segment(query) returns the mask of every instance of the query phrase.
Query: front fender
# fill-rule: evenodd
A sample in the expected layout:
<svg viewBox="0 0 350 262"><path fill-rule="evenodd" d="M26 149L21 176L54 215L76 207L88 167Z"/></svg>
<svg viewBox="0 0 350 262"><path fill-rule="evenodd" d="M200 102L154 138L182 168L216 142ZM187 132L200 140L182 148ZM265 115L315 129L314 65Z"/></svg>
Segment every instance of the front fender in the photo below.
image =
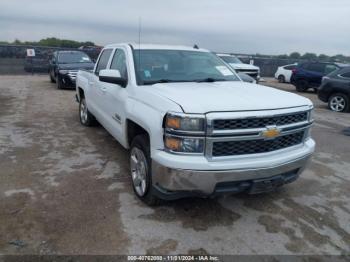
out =
<svg viewBox="0 0 350 262"><path fill-rule="evenodd" d="M150 142L151 156L155 153L156 150L161 150L164 148L163 139L163 121L165 114L169 111L175 111L182 112L181 108L177 105L171 102L165 101L159 101L156 103L150 103L144 102L148 100L141 100L134 98L129 102L131 102L127 114L127 118L132 121L136 123L143 128L148 132L150 138ZM125 124L125 134L127 134L127 127Z"/></svg>

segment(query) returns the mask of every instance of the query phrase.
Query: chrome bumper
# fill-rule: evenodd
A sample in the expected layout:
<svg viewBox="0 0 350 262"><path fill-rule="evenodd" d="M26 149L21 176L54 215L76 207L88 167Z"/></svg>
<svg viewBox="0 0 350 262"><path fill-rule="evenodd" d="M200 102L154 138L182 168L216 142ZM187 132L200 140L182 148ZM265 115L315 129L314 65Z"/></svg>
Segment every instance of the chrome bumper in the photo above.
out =
<svg viewBox="0 0 350 262"><path fill-rule="evenodd" d="M311 154L301 157L290 162L280 165L267 168L255 169L240 169L213 171L187 170L181 169L174 169L166 167L153 160L152 163L152 182L154 187L161 191L169 193L183 191L181 192L187 191L196 192L203 195L210 195L215 194L215 191L218 184L228 182L249 181L281 175L294 171L297 176L303 171L311 156Z"/></svg>

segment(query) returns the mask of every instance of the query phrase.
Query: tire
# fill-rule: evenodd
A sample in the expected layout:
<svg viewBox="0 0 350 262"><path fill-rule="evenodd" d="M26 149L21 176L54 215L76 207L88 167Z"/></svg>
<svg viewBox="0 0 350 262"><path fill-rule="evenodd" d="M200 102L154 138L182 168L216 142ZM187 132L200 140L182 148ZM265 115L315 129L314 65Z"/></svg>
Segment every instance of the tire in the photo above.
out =
<svg viewBox="0 0 350 262"><path fill-rule="evenodd" d="M302 79L303 80L298 80L296 84L296 91L299 92L303 92L308 91L306 90L310 87L309 86L307 81Z"/></svg>
<svg viewBox="0 0 350 262"><path fill-rule="evenodd" d="M150 206L156 206L162 203L163 201L154 195L153 191L152 182L152 168L150 155L150 151L149 140L146 134L138 135L132 140L130 151L129 157L130 165L130 172L133 189L137 197L146 204Z"/></svg>
<svg viewBox="0 0 350 262"><path fill-rule="evenodd" d="M56 84L57 89L63 89L64 86L63 85L59 77L59 75L57 75Z"/></svg>
<svg viewBox="0 0 350 262"><path fill-rule="evenodd" d="M56 82L54 78L52 76L51 71L49 71L50 82L53 83L55 83Z"/></svg>
<svg viewBox="0 0 350 262"><path fill-rule="evenodd" d="M349 97L346 95L342 93L338 93L331 95L328 101L328 106L332 111L339 112L349 112L350 106L349 101Z"/></svg>
<svg viewBox="0 0 350 262"><path fill-rule="evenodd" d="M85 126L93 126L96 124L96 120L95 118L90 112L87 107L86 101L84 97L83 96L80 100L79 105L79 115L80 123Z"/></svg>
<svg viewBox="0 0 350 262"><path fill-rule="evenodd" d="M281 83L285 83L285 77L283 75L279 75L278 78L278 82Z"/></svg>

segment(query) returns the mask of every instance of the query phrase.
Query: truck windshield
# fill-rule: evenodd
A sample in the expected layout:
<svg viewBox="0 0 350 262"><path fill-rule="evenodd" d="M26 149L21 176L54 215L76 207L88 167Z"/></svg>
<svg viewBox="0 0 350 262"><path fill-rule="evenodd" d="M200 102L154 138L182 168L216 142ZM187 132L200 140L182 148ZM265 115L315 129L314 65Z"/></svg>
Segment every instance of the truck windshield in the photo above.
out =
<svg viewBox="0 0 350 262"><path fill-rule="evenodd" d="M238 64L242 64L242 63L237 57L233 56L221 56L219 57L227 63Z"/></svg>
<svg viewBox="0 0 350 262"><path fill-rule="evenodd" d="M82 52L78 52L72 51L74 52L60 52L58 55L58 62L61 63L65 64L76 63L90 63L92 62L88 55Z"/></svg>
<svg viewBox="0 0 350 262"><path fill-rule="evenodd" d="M135 71L137 78L138 85L150 85L158 83L175 82L205 82L228 81L240 81L234 71L223 63L222 60L212 53L199 51L173 50L140 50L134 50L135 67Z"/></svg>

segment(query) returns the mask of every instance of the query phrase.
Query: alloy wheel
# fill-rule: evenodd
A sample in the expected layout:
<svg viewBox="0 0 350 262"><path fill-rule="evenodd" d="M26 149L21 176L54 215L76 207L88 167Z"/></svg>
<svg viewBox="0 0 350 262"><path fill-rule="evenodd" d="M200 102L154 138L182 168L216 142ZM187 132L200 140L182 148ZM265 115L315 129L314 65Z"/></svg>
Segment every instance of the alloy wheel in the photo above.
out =
<svg viewBox="0 0 350 262"><path fill-rule="evenodd" d="M331 99L330 103L330 106L333 111L339 112L344 111L346 104L346 102L344 98L340 96L335 96Z"/></svg>
<svg viewBox="0 0 350 262"><path fill-rule="evenodd" d="M147 160L142 150L136 147L133 147L130 154L130 162L131 174L134 188L137 194L142 197L146 193L147 187L147 179L146 181L148 171L148 167Z"/></svg>
<svg viewBox="0 0 350 262"><path fill-rule="evenodd" d="M88 116L88 111L85 100L84 98L81 102L80 111L80 116L82 123L86 124L85 123L87 122Z"/></svg>

